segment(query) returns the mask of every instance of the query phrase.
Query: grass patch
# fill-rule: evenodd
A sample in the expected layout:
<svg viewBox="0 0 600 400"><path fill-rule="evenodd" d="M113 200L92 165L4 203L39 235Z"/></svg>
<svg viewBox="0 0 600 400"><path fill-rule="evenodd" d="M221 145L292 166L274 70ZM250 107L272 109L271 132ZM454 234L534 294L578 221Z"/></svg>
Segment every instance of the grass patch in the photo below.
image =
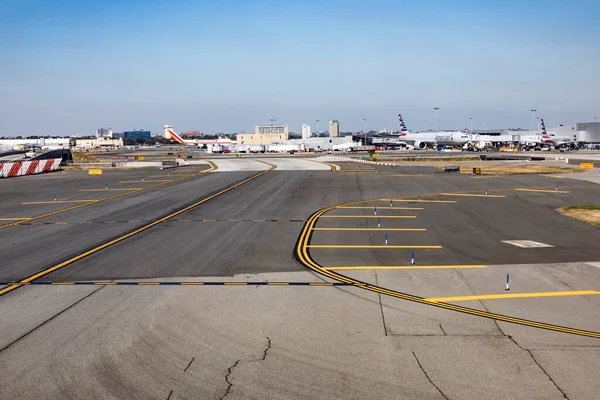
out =
<svg viewBox="0 0 600 400"><path fill-rule="evenodd" d="M566 168L557 166L534 164L512 164L508 165L473 165L460 171L466 173L472 173L472 167L476 167L481 168L481 175L504 175L527 174L555 174L578 173L582 172L582 170L573 168Z"/></svg>
<svg viewBox="0 0 600 400"><path fill-rule="evenodd" d="M81 152L72 152L73 162L75 163L96 162L102 162L102 160L97 157Z"/></svg>
<svg viewBox="0 0 600 400"><path fill-rule="evenodd" d="M600 229L600 206L590 205L582 205L578 206L561 207L555 210L560 213L569 217L583 221L596 227Z"/></svg>

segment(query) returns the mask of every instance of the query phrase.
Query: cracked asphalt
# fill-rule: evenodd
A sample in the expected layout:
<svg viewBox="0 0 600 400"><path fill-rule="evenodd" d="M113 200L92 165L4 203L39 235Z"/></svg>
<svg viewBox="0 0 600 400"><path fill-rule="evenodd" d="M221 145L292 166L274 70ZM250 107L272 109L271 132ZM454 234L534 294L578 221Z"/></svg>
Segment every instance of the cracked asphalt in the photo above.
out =
<svg viewBox="0 0 600 400"><path fill-rule="evenodd" d="M520 326L411 303L355 287L300 286L184 286L114 286L46 285L22 287L0 296L0 398L197 399L557 399L596 399L600 389L600 340ZM560 179L560 185L568 194L514 192L512 188L553 188L555 181L545 177L524 176L477 180L467 176L438 174L427 166L386 168L337 163L349 173L334 173L313 162L295 158L279 162L283 170L270 172L180 216L189 222L165 223L46 275L45 280L116 280L188 282L221 281L319 282L324 279L294 262L291 254L303 224L283 221L305 220L317 209L346 202L444 192L496 191L507 198L453 198L455 204L422 203L423 211L392 211L417 214L417 219L386 221L387 227L427 228L425 232L399 232L389 239L416 244L441 244L443 248L417 253L417 264L486 264L486 269L352 270L347 275L379 286L427 297L504 293L504 276L511 274L511 293L600 290L599 231L552 212L555 207L596 198L599 186L589 181ZM119 223L99 230L93 223L73 229L68 225L17 226L0 230L7 256L0 264L2 278L20 279L129 229ZM151 219L269 168L254 161L222 160L222 171L131 196L127 201L108 201L63 215L73 221L125 219ZM600 298L591 294L563 297L487 299L456 303L492 312L600 332ZM310 253L322 265L372 266L408 264L410 249L317 249ZM382 241L378 231L317 231L312 243L323 245L374 245ZM376 219L328 218L316 226L330 228L372 228ZM511 239L536 239L556 246L548 249L520 249L500 242ZM58 234L30 245L19 267L18 247L30 234L42 239L47 232ZM332 214L368 216L371 209L346 209ZM80 178L69 180L62 195L78 191ZM10 216L19 213L19 199L11 198ZM240 222L198 222L209 219ZM254 222L269 219L283 222Z"/></svg>

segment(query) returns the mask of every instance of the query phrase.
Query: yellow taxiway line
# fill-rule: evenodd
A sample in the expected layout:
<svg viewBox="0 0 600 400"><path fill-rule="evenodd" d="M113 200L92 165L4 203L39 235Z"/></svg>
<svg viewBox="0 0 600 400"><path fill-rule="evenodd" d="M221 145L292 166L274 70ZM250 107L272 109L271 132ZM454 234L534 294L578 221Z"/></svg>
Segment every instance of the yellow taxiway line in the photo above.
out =
<svg viewBox="0 0 600 400"><path fill-rule="evenodd" d="M520 188L516 189L514 189L512 190L519 191L533 192L550 193L570 193L570 191L551 190L532 189Z"/></svg>
<svg viewBox="0 0 600 400"><path fill-rule="evenodd" d="M371 218L392 219L414 219L417 217L415 216L391 216L387 215L383 216L377 215L323 215L319 217L322 218Z"/></svg>
<svg viewBox="0 0 600 400"><path fill-rule="evenodd" d="M64 200L48 201L44 201L24 202L21 204L25 205L46 204L65 203L86 203L91 201L95 201L92 199L88 199L90 200Z"/></svg>
<svg viewBox="0 0 600 400"><path fill-rule="evenodd" d="M138 190L143 188L102 188L100 189L82 189L78 191L83 192L94 192L113 191L123 191Z"/></svg>
<svg viewBox="0 0 600 400"><path fill-rule="evenodd" d="M390 209L399 210L424 210L424 208L416 207L397 207L391 206L393 207L380 207L380 209L384 209L386 210ZM339 207L335 207L338 209L374 209L374 207L372 206L343 206Z"/></svg>
<svg viewBox="0 0 600 400"><path fill-rule="evenodd" d="M426 228L312 228L313 231L387 231L426 231Z"/></svg>
<svg viewBox="0 0 600 400"><path fill-rule="evenodd" d="M405 265L401 266L333 266L323 267L323 269L328 271L333 270L401 270L408 269L406 270L423 269L476 269L487 268L487 265L427 265L423 266L409 265Z"/></svg>
<svg viewBox="0 0 600 400"><path fill-rule="evenodd" d="M427 298L426 301L437 302L451 302L464 301L481 300L500 299L523 298L551 297L570 296L593 295L600 294L600 291L588 290L583 291L574 291L552 292L517 293L503 294L478 295L436 298Z"/></svg>
<svg viewBox="0 0 600 400"><path fill-rule="evenodd" d="M412 200L404 199L392 199L392 202L397 202L418 203L456 203L456 201L452 200L420 200L416 199ZM390 199L380 199L377 201L385 201L389 203Z"/></svg>
<svg viewBox="0 0 600 400"><path fill-rule="evenodd" d="M502 195L498 195L478 194L469 194L449 193L440 193L440 195L448 196L452 196L471 197L478 197L497 198L506 198L506 196Z"/></svg>
<svg viewBox="0 0 600 400"><path fill-rule="evenodd" d="M9 217L5 218L0 218L0 221L17 221L26 220L30 218L22 217L14 217L12 218Z"/></svg>
<svg viewBox="0 0 600 400"><path fill-rule="evenodd" d="M119 181L119 183L134 183L151 182L170 182L173 180L127 180L125 181Z"/></svg>
<svg viewBox="0 0 600 400"><path fill-rule="evenodd" d="M307 245L307 248L333 249L441 249L443 246L431 245L412 246L400 245Z"/></svg>

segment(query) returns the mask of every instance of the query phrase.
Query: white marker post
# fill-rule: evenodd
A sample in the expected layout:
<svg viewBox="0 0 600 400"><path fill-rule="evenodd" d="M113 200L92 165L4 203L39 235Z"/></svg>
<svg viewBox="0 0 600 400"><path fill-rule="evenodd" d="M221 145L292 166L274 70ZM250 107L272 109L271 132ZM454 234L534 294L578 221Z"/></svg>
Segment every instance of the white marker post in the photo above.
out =
<svg viewBox="0 0 600 400"><path fill-rule="evenodd" d="M421 201L421 197L419 193L418 197L418 201Z"/></svg>
<svg viewBox="0 0 600 400"><path fill-rule="evenodd" d="M379 217L378 219L378 222L377 223L379 229L381 226L381 221Z"/></svg>
<svg viewBox="0 0 600 400"><path fill-rule="evenodd" d="M485 194L488 195L488 190L486 187L485 192Z"/></svg>
<svg viewBox="0 0 600 400"><path fill-rule="evenodd" d="M144 177L142 176L141 180L144 181Z"/></svg>
<svg viewBox="0 0 600 400"><path fill-rule="evenodd" d="M57 197L58 196L54 195L54 201L57 201Z"/></svg>
<svg viewBox="0 0 600 400"><path fill-rule="evenodd" d="M556 184L556 186L555 190L558 191L558 184Z"/></svg>
<svg viewBox="0 0 600 400"><path fill-rule="evenodd" d="M394 200L390 199L390 207L394 206L393 205L393 201Z"/></svg>
<svg viewBox="0 0 600 400"><path fill-rule="evenodd" d="M105 187L106 191L108 188L108 184L106 184Z"/></svg>
<svg viewBox="0 0 600 400"><path fill-rule="evenodd" d="M414 251L412 251L411 256L411 265L414 265L415 263L415 255Z"/></svg>
<svg viewBox="0 0 600 400"><path fill-rule="evenodd" d="M385 237L385 245L388 245L388 235L386 232Z"/></svg>
<svg viewBox="0 0 600 400"><path fill-rule="evenodd" d="M375 217L377 214L377 209L378 208L374 207L374 213Z"/></svg>
<svg viewBox="0 0 600 400"><path fill-rule="evenodd" d="M506 277L506 286L505 290L508 290L506 291L510 290L509 285L509 274L507 274Z"/></svg>

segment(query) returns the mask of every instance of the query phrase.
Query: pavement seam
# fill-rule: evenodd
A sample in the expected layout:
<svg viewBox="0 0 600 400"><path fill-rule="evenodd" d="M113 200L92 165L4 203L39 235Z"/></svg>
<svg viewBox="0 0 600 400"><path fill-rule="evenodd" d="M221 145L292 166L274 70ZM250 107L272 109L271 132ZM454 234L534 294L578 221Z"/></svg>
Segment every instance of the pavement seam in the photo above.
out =
<svg viewBox="0 0 600 400"><path fill-rule="evenodd" d="M412 353L419 367L427 379L436 389L442 396L444 399L449 400L449 399L442 391L432 380L424 369L414 351Z"/></svg>
<svg viewBox="0 0 600 400"><path fill-rule="evenodd" d="M10 348L10 347L45 325L64 313L77 305L97 292L106 286L100 286L99 288L93 291L75 302L44 321L19 337L4 347L0 348L0 353L1 353Z"/></svg>
<svg viewBox="0 0 600 400"><path fill-rule="evenodd" d="M524 348L518 344L518 343L512 336L508 335L507 336L508 340L509 339L520 349L527 352L536 365L540 368L542 372L543 372L565 399L570 400L568 396L566 394L558 385L554 380L549 374L541 365L537 360L533 354L531 350Z"/></svg>

